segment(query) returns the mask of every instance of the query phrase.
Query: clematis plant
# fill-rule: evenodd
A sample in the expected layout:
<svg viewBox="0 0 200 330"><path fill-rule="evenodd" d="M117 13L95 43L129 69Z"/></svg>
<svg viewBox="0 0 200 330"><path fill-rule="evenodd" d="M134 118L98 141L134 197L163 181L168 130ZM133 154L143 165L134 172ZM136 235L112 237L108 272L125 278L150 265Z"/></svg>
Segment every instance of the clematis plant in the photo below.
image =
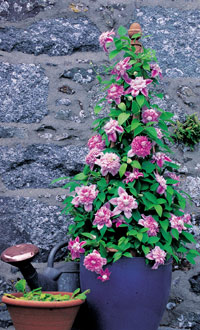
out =
<svg viewBox="0 0 200 330"><path fill-rule="evenodd" d="M184 255L191 263L195 263L194 259L199 253L194 249L189 248L187 243L195 243L192 232L191 216L185 212L187 194L179 190L180 178L176 173L179 167L172 159L172 153L166 141L173 142L168 129L174 115L170 112L162 109L154 102L154 97L164 97L155 92L155 87L162 77L162 73L153 50L143 48L141 52L136 51L134 43L139 36L135 35L131 39L126 36L127 30L122 26L118 30L119 37L115 37L115 31L103 33L99 39L104 51L108 52L107 43L112 43L115 49L108 53L111 60L121 53L123 58L106 69L110 79L104 81L101 75L97 77L106 92L105 98L101 99L95 107L96 115L102 108L102 101L107 102L110 106L110 112L103 118L97 118L94 122L94 134L88 141L88 154L85 159L86 164L82 172L76 175L64 188L69 188L69 196L64 200L65 207L63 213L73 215L74 223L69 226L70 239L68 247L73 260L83 254L83 263L88 270L97 273L97 278L103 282L107 281L112 274L109 269L109 263L114 262L123 257L132 258L142 255L154 270L171 258L178 262Z"/></svg>

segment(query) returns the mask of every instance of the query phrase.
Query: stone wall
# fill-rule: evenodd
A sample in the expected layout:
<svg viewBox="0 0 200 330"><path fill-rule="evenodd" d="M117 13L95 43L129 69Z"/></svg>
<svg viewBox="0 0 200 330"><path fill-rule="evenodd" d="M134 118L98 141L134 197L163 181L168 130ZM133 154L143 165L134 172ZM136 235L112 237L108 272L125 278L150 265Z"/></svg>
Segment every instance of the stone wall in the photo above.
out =
<svg viewBox="0 0 200 330"><path fill-rule="evenodd" d="M62 207L61 203L66 193L57 185L51 185L51 181L57 177L73 175L81 170L87 150L86 143L91 134L91 126L94 119L93 106L102 94L95 78L96 72L101 71L102 65L108 62L108 58L99 47L98 40L100 33L123 25L128 28L133 21L140 22L145 35L151 35L151 38L144 39L144 44L156 49L159 63L163 71L164 78L159 88L165 95L164 99L158 101L163 109L171 111L175 114L175 119L183 120L186 114L199 113L200 80L198 25L200 20L200 0L143 0L137 1L123 0L119 1L85 0L81 3L77 1L73 3L68 0L0 0L0 211L0 251L11 245L24 242L35 243L40 249L40 256L36 259L41 263L45 262L50 249L66 237L67 228L70 221L60 213ZM200 293L200 260L196 265L189 268L187 264L174 271L171 296L162 324L167 327L200 329L200 315L199 311ZM200 173L199 144L193 152L183 145L175 145L173 158L181 164L180 172L182 180L181 188L192 196L194 204L187 209L192 211L196 237L200 237L199 227L200 219ZM1 264L0 285L1 292L9 289L16 278L16 270ZM2 306L0 326L5 326L9 324L7 313Z"/></svg>

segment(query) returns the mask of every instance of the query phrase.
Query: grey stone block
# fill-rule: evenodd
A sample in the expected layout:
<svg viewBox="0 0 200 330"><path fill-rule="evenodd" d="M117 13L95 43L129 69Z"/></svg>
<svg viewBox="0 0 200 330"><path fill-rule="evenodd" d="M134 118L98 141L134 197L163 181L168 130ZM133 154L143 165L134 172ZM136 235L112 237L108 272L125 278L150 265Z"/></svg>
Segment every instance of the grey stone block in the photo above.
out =
<svg viewBox="0 0 200 330"><path fill-rule="evenodd" d="M18 197L0 197L0 207L1 211L0 218L1 235L0 240L0 253L9 246L26 242L36 244L40 249L40 253L36 259L42 262L46 262L51 248L59 242L66 239L68 225L72 221L61 214L61 207L49 205L34 199L27 197L28 198Z"/></svg>
<svg viewBox="0 0 200 330"><path fill-rule="evenodd" d="M61 18L44 20L34 23L25 30L13 27L1 29L0 34L0 48L1 50L10 52L14 50L29 54L36 54L34 55L46 54L53 56L69 55L76 51L95 51L99 50L99 43L98 39L100 32L96 25L87 18L85 17L79 17L77 18Z"/></svg>
<svg viewBox="0 0 200 330"><path fill-rule="evenodd" d="M25 139L23 138L27 137L27 130L22 128L13 127L9 127L3 126L1 127L0 128L0 138L16 138Z"/></svg>
<svg viewBox="0 0 200 330"><path fill-rule="evenodd" d="M81 171L84 163L85 157L87 153L87 148L83 148L72 146L58 146L49 144L47 145L30 145L26 147L19 145L12 147L0 146L0 172L3 182L7 188L11 190L25 188L52 188L51 181L59 177L71 176Z"/></svg>
<svg viewBox="0 0 200 330"><path fill-rule="evenodd" d="M200 76L200 71L198 59L200 50L200 45L198 39L198 23L200 19L200 10L181 10L174 8L165 8L158 6L141 6L134 15L134 20L138 21L141 24L144 35L151 35L151 38L144 39L143 43L146 47L155 49L156 51L157 57L164 74L170 78L183 76L198 77Z"/></svg>
<svg viewBox="0 0 200 330"><path fill-rule="evenodd" d="M0 116L0 122L15 122L32 123L41 121L44 116L48 114L47 103L49 80L45 75L44 71L40 65L30 64L18 64L0 63L0 109L1 107Z"/></svg>
<svg viewBox="0 0 200 330"><path fill-rule="evenodd" d="M19 0L12 1L14 0L7 0L5 1L1 1L0 6L0 18L1 20L14 21L20 21L30 17L32 17L36 15L42 10L46 8L50 8L55 4L55 0L33 0L29 1Z"/></svg>
<svg viewBox="0 0 200 330"><path fill-rule="evenodd" d="M88 69L76 67L69 70L65 70L61 76L61 78L66 78L71 79L76 82L82 84L89 83L93 81L95 79L96 75L96 74L92 68L88 68Z"/></svg>

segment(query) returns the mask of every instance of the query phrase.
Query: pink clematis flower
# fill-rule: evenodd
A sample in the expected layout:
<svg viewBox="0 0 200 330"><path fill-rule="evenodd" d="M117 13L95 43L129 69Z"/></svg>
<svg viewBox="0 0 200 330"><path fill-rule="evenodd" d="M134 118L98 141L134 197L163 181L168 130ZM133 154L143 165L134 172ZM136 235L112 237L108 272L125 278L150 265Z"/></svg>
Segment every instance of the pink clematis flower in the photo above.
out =
<svg viewBox="0 0 200 330"><path fill-rule="evenodd" d="M101 155L100 159L97 159L95 163L101 167L101 173L104 177L105 176L109 173L110 173L114 176L117 174L121 165L120 164L120 158L114 153L104 153L106 154L101 153Z"/></svg>
<svg viewBox="0 0 200 330"><path fill-rule="evenodd" d="M185 214L182 216L176 216L173 214L171 214L170 223L172 228L173 228L177 229L180 234L182 231L183 230L187 230L187 227L185 227L185 224L191 224L191 216L189 214Z"/></svg>
<svg viewBox="0 0 200 330"><path fill-rule="evenodd" d="M119 125L117 120L113 120L112 117L108 123L107 121L107 123L104 127L104 129L108 137L108 141L116 142L117 138L117 136L116 132L121 133L125 132L124 131L123 127Z"/></svg>
<svg viewBox="0 0 200 330"><path fill-rule="evenodd" d="M72 240L71 237L68 244L68 249L70 250L72 259L73 260L77 258L80 258L80 253L84 253L85 251L85 249L81 247L87 242L85 241L80 242L80 240L78 236L74 239L76 240Z"/></svg>
<svg viewBox="0 0 200 330"><path fill-rule="evenodd" d="M123 182L130 183L128 182L133 182L134 180L139 178L140 177L144 177L143 173L139 172L139 171L136 167L135 169L134 167L133 172L125 172L126 179L123 180Z"/></svg>
<svg viewBox="0 0 200 330"><path fill-rule="evenodd" d="M118 79L122 78L126 81L124 82L130 83L131 81L131 80L128 75L126 71L132 68L132 65L129 64L130 57L126 57L118 63L116 65L111 72L111 74L116 75L117 75L116 80L120 80Z"/></svg>
<svg viewBox="0 0 200 330"><path fill-rule="evenodd" d="M159 187L157 189L157 193L162 194L164 193L167 188L166 181L163 176L160 175L155 173L156 181L159 183Z"/></svg>
<svg viewBox="0 0 200 330"><path fill-rule="evenodd" d="M158 64L150 64L150 67L152 71L151 70L151 74L152 78L154 78L159 75L159 76L162 80L163 76L162 75L162 70L160 68Z"/></svg>
<svg viewBox="0 0 200 330"><path fill-rule="evenodd" d="M173 184L173 186L179 186L181 184L180 180L180 176L176 175L174 172L171 172L167 173L167 176L175 180L180 181L178 182Z"/></svg>
<svg viewBox="0 0 200 330"><path fill-rule="evenodd" d="M101 272L103 266L106 265L107 261L107 259L102 257L101 256L99 252L97 250L93 250L93 252L87 255L84 259L84 264L85 268L93 272L100 273L100 270Z"/></svg>
<svg viewBox="0 0 200 330"><path fill-rule="evenodd" d="M142 119L143 123L154 122L158 122L158 121L160 114L161 113L159 113L153 109L145 109L144 111L143 109L142 115Z"/></svg>
<svg viewBox="0 0 200 330"><path fill-rule="evenodd" d="M125 224L127 224L127 222L125 221L123 216L121 214L118 218L114 219L113 218L113 223L117 224L116 225L116 229L117 228L124 223Z"/></svg>
<svg viewBox="0 0 200 330"><path fill-rule="evenodd" d="M115 104L120 104L121 102L121 96L124 95L124 87L120 85L115 84L111 84L110 88L108 90L108 94L106 98L107 98L108 102L108 103L112 103L114 101L117 103Z"/></svg>
<svg viewBox="0 0 200 330"><path fill-rule="evenodd" d="M151 83L153 81L150 79L143 79L143 77L136 77L136 78L132 80L131 79L130 86L125 92L125 94L129 94L131 93L133 97L135 97L141 92L146 98L148 95L147 85Z"/></svg>
<svg viewBox="0 0 200 330"><path fill-rule="evenodd" d="M157 236L157 232L159 231L159 226L157 222L151 215L147 216L146 217L143 213L142 216L143 219L140 219L138 223L139 224L145 227L145 228L149 228L148 232L147 230L148 236Z"/></svg>
<svg viewBox="0 0 200 330"><path fill-rule="evenodd" d="M189 214L185 214L183 215L184 223L191 224L191 215ZM181 209L181 211L182 211L182 210Z"/></svg>
<svg viewBox="0 0 200 330"><path fill-rule="evenodd" d="M97 190L96 189L96 185L85 186L83 185L80 187L76 187L75 190L78 196L74 197L72 201L70 202L76 207L77 207L81 204L84 205L84 208L86 212L87 212L91 211L93 206L92 205L94 200L97 196L99 191Z"/></svg>
<svg viewBox="0 0 200 330"><path fill-rule="evenodd" d="M104 225L109 228L110 227L112 226L112 222L110 218L111 218L112 214L111 209L110 211L109 203L107 203L103 206L96 212L94 222L93 220L93 225L97 225L98 230L102 229Z"/></svg>
<svg viewBox="0 0 200 330"><path fill-rule="evenodd" d="M113 42L113 37L112 39L111 35L115 35L115 33L112 29L111 31L104 32L100 35L99 40L100 46L103 47L104 50L107 54L108 52L108 51L106 47L106 44L109 42Z"/></svg>
<svg viewBox="0 0 200 330"><path fill-rule="evenodd" d="M93 170L95 163L95 162L97 158L101 152L102 151L96 148L93 148L93 150L92 148L86 157L85 160L86 164L88 164L89 165L91 170Z"/></svg>
<svg viewBox="0 0 200 330"><path fill-rule="evenodd" d="M138 204L135 198L134 198L130 195L121 187L118 188L118 193L119 197L113 198L109 201L112 205L117 205L113 211L112 214L114 216L119 214L122 212L124 212L124 214L128 219L131 218L132 214L132 209L136 209L138 206Z"/></svg>
<svg viewBox="0 0 200 330"><path fill-rule="evenodd" d="M161 168L164 164L165 161L172 162L172 160L165 154L161 152L158 152L153 155L152 160L151 162L154 163L156 162L159 167Z"/></svg>
<svg viewBox="0 0 200 330"><path fill-rule="evenodd" d="M164 264L166 255L166 252L162 250L159 246L155 246L155 248L150 251L151 252L146 255L147 260L148 259L151 260L155 260L155 264L153 265L152 269L157 269L159 265Z"/></svg>
<svg viewBox="0 0 200 330"><path fill-rule="evenodd" d="M105 140L102 140L102 136L99 134L92 136L88 141L88 146L90 150L94 148L96 148L100 150L103 150L105 147Z"/></svg>
<svg viewBox="0 0 200 330"><path fill-rule="evenodd" d="M99 279L103 282L104 282L110 279L111 272L110 272L108 268L104 269L106 270L101 269L99 275L100 273L100 276L96 278Z"/></svg>
<svg viewBox="0 0 200 330"><path fill-rule="evenodd" d="M134 155L138 155L136 156L144 158L149 155L150 155L150 153L152 146L151 142L150 142L146 136L136 136L133 140L131 144L131 149L128 153L128 157L133 157Z"/></svg>
<svg viewBox="0 0 200 330"><path fill-rule="evenodd" d="M157 133L157 137L158 139L162 139L163 135L161 129L157 128L155 128L155 129Z"/></svg>

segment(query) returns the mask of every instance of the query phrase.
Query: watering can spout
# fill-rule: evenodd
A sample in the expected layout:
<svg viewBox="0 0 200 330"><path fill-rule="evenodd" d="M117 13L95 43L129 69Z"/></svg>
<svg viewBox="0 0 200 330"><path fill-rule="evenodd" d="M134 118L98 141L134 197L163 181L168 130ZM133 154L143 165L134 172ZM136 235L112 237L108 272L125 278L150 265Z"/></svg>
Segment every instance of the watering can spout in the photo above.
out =
<svg viewBox="0 0 200 330"><path fill-rule="evenodd" d="M16 267L18 267L23 276L26 280L31 290L36 288L41 287L43 291L58 291L58 285L57 281L56 281L62 272L62 270L53 267L53 263L56 252L61 248L67 245L67 242L62 242L54 247L51 251L48 260L48 265L46 269L43 274L38 273L31 263L32 260L39 251L38 247L32 244L20 244L10 247L3 251L1 255L1 259L5 262L10 264Z"/></svg>

